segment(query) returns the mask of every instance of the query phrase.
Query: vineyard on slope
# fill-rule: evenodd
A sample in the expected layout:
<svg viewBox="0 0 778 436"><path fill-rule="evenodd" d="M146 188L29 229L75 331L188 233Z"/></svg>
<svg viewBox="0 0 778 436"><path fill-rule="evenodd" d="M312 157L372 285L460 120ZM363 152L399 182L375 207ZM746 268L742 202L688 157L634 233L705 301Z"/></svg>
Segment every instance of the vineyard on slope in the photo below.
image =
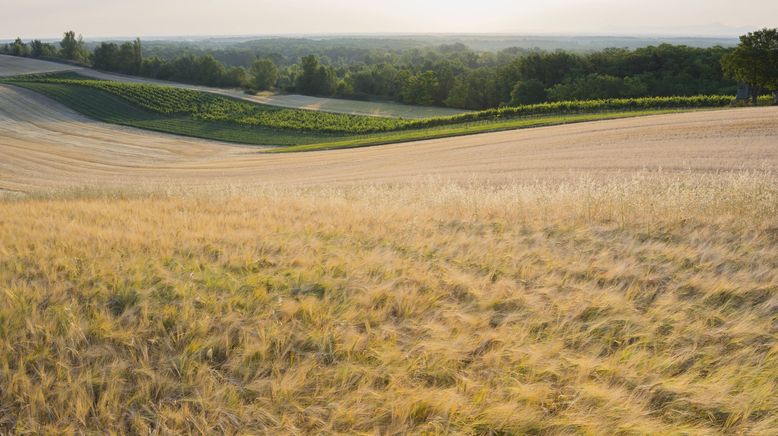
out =
<svg viewBox="0 0 778 436"><path fill-rule="evenodd" d="M12 79L16 83L47 83L95 89L108 93L136 106L154 113L165 115L185 115L197 120L223 122L246 126L259 126L267 128L356 135L425 128L458 124L535 116L609 112L614 111L634 111L726 107L733 102L730 96L654 97L646 98L556 102L495 109L452 116L421 119L388 118L331 113L300 109L282 109L248 102L195 90L148 84L126 83L102 80L88 80L72 74L42 76L29 76Z"/></svg>

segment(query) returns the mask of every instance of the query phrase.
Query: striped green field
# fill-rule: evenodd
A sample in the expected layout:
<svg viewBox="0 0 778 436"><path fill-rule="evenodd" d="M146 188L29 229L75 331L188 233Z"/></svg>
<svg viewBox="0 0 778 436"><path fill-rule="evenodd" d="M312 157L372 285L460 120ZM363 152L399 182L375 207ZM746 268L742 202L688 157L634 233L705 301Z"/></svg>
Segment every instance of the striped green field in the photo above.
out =
<svg viewBox="0 0 778 436"><path fill-rule="evenodd" d="M82 114L103 122L193 137L254 145L271 145L284 146L319 143L323 141L338 141L348 139L343 135L330 135L319 132L309 132L284 129L275 129L259 126L249 126L217 121L198 120L186 115L176 114L170 115L157 113L143 109L107 92L92 88L52 83L30 82L14 82L15 85L40 93Z"/></svg>

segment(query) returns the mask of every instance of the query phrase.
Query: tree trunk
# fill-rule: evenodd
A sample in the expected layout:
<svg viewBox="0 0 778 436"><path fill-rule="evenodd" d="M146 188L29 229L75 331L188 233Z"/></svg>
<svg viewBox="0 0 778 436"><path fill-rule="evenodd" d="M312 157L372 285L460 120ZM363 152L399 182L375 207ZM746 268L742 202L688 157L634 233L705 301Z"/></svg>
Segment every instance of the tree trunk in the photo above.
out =
<svg viewBox="0 0 778 436"><path fill-rule="evenodd" d="M759 87L755 85L751 87L752 99L752 103L755 107L756 106L758 105L759 91Z"/></svg>
<svg viewBox="0 0 778 436"><path fill-rule="evenodd" d="M774 92L774 105L778 105L778 82L776 85L776 88Z"/></svg>

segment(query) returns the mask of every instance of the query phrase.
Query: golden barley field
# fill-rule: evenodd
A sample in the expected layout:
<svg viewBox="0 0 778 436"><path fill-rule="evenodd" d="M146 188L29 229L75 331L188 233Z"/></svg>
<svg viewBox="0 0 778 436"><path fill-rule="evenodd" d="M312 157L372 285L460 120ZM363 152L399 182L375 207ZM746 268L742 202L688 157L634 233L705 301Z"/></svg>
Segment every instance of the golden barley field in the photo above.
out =
<svg viewBox="0 0 778 436"><path fill-rule="evenodd" d="M0 86L0 434L472 434L476 435L639 434L776 434L778 411L778 127L776 108L741 109L666 115L505 132L351 150L269 155L252 148L151 133L94 122L29 91Z"/></svg>
<svg viewBox="0 0 778 436"><path fill-rule="evenodd" d="M243 191L170 193L164 190L86 190L8 197L0 202L0 433L244 434L776 434L778 412L778 177L770 170L709 173L644 171L617 178L580 178L567 182L492 183L431 178L403 184L247 188Z"/></svg>

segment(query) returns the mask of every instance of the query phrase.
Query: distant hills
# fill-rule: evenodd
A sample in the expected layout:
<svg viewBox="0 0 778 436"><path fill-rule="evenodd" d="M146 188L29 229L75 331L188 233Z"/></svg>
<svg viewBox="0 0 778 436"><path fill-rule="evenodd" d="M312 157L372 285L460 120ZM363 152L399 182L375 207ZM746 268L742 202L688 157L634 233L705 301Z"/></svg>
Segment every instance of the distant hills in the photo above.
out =
<svg viewBox="0 0 778 436"><path fill-rule="evenodd" d="M665 43L704 48L716 46L733 46L737 44L737 38L733 36L710 37L706 36L662 36L661 33L672 34L672 29L658 29L654 35L635 36L621 35L522 35L496 34L406 34L370 35L355 34L303 35L286 35L282 36L262 35L230 36L189 36L163 37L147 36L141 38L145 43L164 42L186 45L195 43L199 49L218 49L236 46L265 40L311 41L315 41L328 46L336 46L368 48L403 49L436 45L461 43L477 51L497 51L514 47L526 49L585 51L594 51L613 47L633 49ZM737 30L719 25L711 25L693 29L689 33L713 33L717 29L723 32L725 27L728 34L744 33L749 29ZM107 38L89 37L86 43L94 43L102 41L121 41L134 39L134 37L111 37ZM1 44L11 40L0 40Z"/></svg>

